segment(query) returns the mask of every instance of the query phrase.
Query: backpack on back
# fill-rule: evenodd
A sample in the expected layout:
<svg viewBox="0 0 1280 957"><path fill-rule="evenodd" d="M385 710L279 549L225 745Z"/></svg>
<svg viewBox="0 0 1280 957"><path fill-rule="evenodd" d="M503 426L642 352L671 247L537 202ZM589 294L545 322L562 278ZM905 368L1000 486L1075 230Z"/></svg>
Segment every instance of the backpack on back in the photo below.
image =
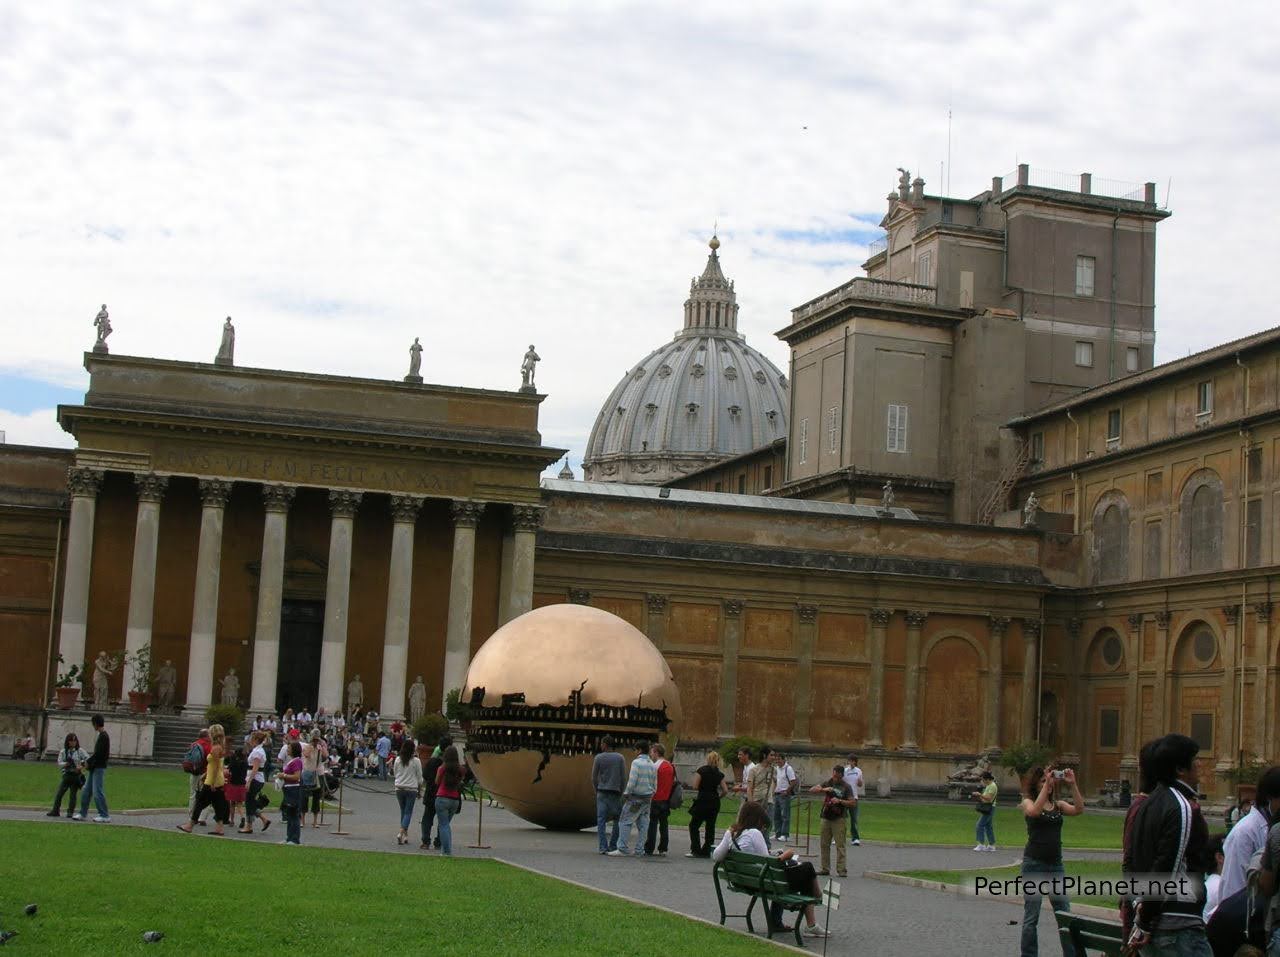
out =
<svg viewBox="0 0 1280 957"><path fill-rule="evenodd" d="M204 773L207 766L207 757L200 743L197 741L192 743L182 762L182 768L184 772L194 775Z"/></svg>

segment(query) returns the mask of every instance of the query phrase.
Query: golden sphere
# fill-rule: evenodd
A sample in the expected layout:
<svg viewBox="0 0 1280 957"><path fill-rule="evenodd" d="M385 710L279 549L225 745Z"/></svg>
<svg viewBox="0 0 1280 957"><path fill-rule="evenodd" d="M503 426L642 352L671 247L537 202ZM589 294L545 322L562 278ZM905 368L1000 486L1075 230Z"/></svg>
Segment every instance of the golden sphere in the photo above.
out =
<svg viewBox="0 0 1280 957"><path fill-rule="evenodd" d="M716 235L714 235L709 242L709 247L714 251L718 249L721 244Z"/></svg>
<svg viewBox="0 0 1280 957"><path fill-rule="evenodd" d="M595 824L595 799L590 767L603 735L612 735L616 748L630 761L641 745L661 740L672 757L681 715L680 696L671 671L662 656L644 634L619 617L588 605L562 604L535 609L499 628L473 657L464 686L463 701L468 704L467 739L468 760L480 783L520 818L554 830L578 830Z"/></svg>

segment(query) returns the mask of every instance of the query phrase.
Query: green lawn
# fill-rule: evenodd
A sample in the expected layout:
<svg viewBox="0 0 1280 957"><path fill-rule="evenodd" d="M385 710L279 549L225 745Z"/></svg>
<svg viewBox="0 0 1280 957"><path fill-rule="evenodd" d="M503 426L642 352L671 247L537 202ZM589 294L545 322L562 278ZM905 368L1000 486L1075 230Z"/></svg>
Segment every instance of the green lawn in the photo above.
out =
<svg viewBox="0 0 1280 957"><path fill-rule="evenodd" d="M894 872L903 876L960 885L967 887L978 877L1006 880L1011 879L1019 873L1019 867L1015 865L997 868L981 868L969 870L914 870ZM1066 861L1065 869L1066 875L1084 878L1120 878L1122 865L1118 861ZM1118 907L1118 900L1114 897L1085 896L1071 896L1071 901L1109 907Z"/></svg>
<svg viewBox="0 0 1280 957"><path fill-rule="evenodd" d="M148 947L140 939L145 930L161 930L172 952L277 952L343 954L429 951L434 954L654 955L674 950L731 955L763 955L776 952L769 944L515 869L499 862L246 843L113 826L0 822L0 920L21 934L10 944L34 953L119 953ZM40 905L35 918L22 917L21 908L29 902Z"/></svg>
<svg viewBox="0 0 1280 957"><path fill-rule="evenodd" d="M862 839L885 842L972 846L975 840L976 813L968 802L926 804L867 799L860 805L859 828ZM1063 838L1066 847L1083 849L1120 849L1123 818L1115 814L1086 814L1070 819L1064 825ZM1023 816L1016 807L997 807L994 825L997 842L1000 847L1019 848L1025 844L1026 832ZM718 835L735 819L739 805L738 798L724 800L716 831ZM805 833L805 802L792 803L792 835ZM687 827L689 816L687 807L671 814L671 826ZM816 834L820 826L818 804L814 802L809 824L810 833Z"/></svg>
<svg viewBox="0 0 1280 957"><path fill-rule="evenodd" d="M109 766L106 774L105 789L109 809L113 811L146 808L186 807L189 797L189 779L180 769L145 768L122 766ZM60 779L60 774L54 762L0 761L0 805L26 805L51 807Z"/></svg>

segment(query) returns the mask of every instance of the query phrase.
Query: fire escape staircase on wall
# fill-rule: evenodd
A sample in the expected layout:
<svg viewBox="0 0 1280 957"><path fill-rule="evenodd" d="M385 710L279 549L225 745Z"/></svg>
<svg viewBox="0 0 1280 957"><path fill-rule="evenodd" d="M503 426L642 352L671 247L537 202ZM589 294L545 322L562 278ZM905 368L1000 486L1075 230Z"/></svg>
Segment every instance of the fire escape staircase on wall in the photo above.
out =
<svg viewBox="0 0 1280 957"><path fill-rule="evenodd" d="M996 515L1008 509L1009 495L1013 488L1023 475L1030 460L1030 444L1026 442L1019 442L1016 454L1002 472L996 484L992 488L980 507L977 520L980 525L990 525L994 523Z"/></svg>

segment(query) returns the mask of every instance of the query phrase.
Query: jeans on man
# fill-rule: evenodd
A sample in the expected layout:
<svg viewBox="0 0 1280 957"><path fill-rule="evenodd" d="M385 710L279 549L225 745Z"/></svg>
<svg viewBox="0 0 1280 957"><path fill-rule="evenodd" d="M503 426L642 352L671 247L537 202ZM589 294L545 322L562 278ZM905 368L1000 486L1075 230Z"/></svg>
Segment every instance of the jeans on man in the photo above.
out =
<svg viewBox="0 0 1280 957"><path fill-rule="evenodd" d="M387 758L380 754L378 756L378 775L380 780L387 780Z"/></svg>
<svg viewBox="0 0 1280 957"><path fill-rule="evenodd" d="M1020 948L1021 957L1038 957L1037 927L1042 906L1043 896L1037 893L1033 894L1025 893ZM1021 874L1026 877L1039 880L1057 878L1060 883L1064 876L1063 866L1059 864L1048 864L1025 856L1022 861ZM1057 894L1049 894L1052 909L1056 911L1070 911L1070 903L1068 897ZM1069 941L1062 940L1063 957L1076 957Z"/></svg>
<svg viewBox="0 0 1280 957"><path fill-rule="evenodd" d="M617 832L617 850L628 853L628 837L633 826L636 830L636 836L634 854L641 857L644 851L643 844L648 831L651 801L651 795L641 797L624 796Z"/></svg>
<svg viewBox="0 0 1280 957"><path fill-rule="evenodd" d="M596 796L597 830L599 851L603 853L613 850L617 847L619 822L622 806L621 792L609 790L597 790ZM612 822L611 834L606 838L609 822Z"/></svg>
<svg viewBox="0 0 1280 957"><path fill-rule="evenodd" d="M994 810L984 813L979 812L977 815L976 836L976 843L980 845L987 844L993 846L995 845L994 829Z"/></svg>
<svg viewBox="0 0 1280 957"><path fill-rule="evenodd" d="M849 833L849 837L851 841L860 841L860 834L858 826L860 800L848 809Z"/></svg>
<svg viewBox="0 0 1280 957"><path fill-rule="evenodd" d="M789 794L785 795L780 793L775 796L772 819L774 834L780 837L790 836L791 805L792 799Z"/></svg>
<svg viewBox="0 0 1280 957"><path fill-rule="evenodd" d="M189 774L189 793L188 814L194 813L203 784L203 774Z"/></svg>
<svg viewBox="0 0 1280 957"><path fill-rule="evenodd" d="M846 876L847 870L847 849L845 845L846 827L845 815L841 813L837 819L822 818L820 830L820 857L821 865L820 870L825 873L830 873L830 850L833 842L836 849L836 868L839 876Z"/></svg>
<svg viewBox="0 0 1280 957"><path fill-rule="evenodd" d="M653 800L651 804L650 814L644 850L646 854L652 855L656 851L664 854L668 851L669 839L669 829L668 824L670 809L669 802Z"/></svg>
<svg viewBox="0 0 1280 957"><path fill-rule="evenodd" d="M95 768L86 772L86 783L82 792L80 813L82 817L87 815L91 797L100 817L108 819L109 815L105 794L104 783L106 768Z"/></svg>
<svg viewBox="0 0 1280 957"><path fill-rule="evenodd" d="M1212 957L1213 953L1203 929L1196 928L1174 931L1158 931L1152 935L1152 940L1139 951L1143 957ZM1277 938L1280 928L1276 928L1273 934L1266 953L1270 957L1280 954L1280 942Z"/></svg>

